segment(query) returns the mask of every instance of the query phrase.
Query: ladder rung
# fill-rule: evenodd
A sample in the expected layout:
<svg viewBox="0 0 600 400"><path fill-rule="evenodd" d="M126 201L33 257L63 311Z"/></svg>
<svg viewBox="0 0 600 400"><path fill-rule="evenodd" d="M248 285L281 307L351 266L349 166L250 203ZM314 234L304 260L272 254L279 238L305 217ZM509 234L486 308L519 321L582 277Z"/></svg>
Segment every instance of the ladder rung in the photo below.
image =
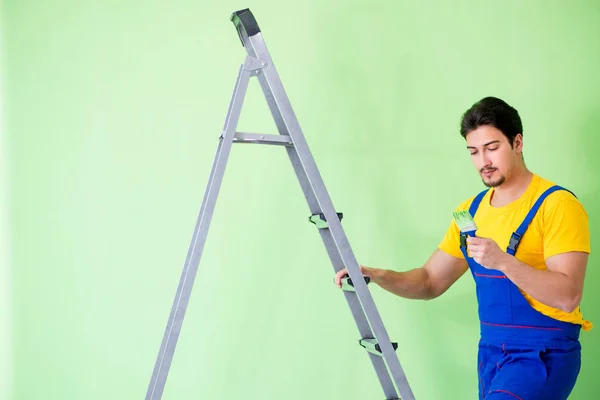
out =
<svg viewBox="0 0 600 400"><path fill-rule="evenodd" d="M260 134L241 132L236 132L233 141L235 143L267 144L269 145L290 146L294 146L290 136L286 135L264 134Z"/></svg>
<svg viewBox="0 0 600 400"><path fill-rule="evenodd" d="M318 214L314 214L309 217L309 221L315 224L319 229L328 228L328 224L325 216L323 212ZM340 220L341 221L343 217L343 213L337 213L337 215Z"/></svg>
<svg viewBox="0 0 600 400"><path fill-rule="evenodd" d="M350 277L346 275L341 281L342 286L342 290L347 291L355 292L356 291L354 286ZM370 277L366 276L364 276L364 277L366 284L370 284Z"/></svg>
<svg viewBox="0 0 600 400"><path fill-rule="evenodd" d="M381 348L379 344L375 338L364 338L359 341L360 345L366 349L368 351L374 354L381 356L382 354ZM398 346L398 344L394 342L392 342L393 349L396 350Z"/></svg>

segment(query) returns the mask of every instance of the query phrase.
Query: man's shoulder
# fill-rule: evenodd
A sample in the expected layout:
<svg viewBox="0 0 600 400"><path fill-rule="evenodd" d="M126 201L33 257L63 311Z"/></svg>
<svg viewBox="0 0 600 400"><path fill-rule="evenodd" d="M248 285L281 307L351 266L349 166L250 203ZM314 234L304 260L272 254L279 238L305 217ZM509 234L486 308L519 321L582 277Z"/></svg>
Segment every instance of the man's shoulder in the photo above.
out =
<svg viewBox="0 0 600 400"><path fill-rule="evenodd" d="M590 240L589 221L588 214L580 200L576 197L576 193L572 193L569 188L546 179L541 178L541 184L538 191L542 193L548 189L555 186L565 190L555 190L545 198L540 210L537 220L537 225L542 235L544 242L544 254L545 258L549 257L553 255L570 251L577 251L590 252Z"/></svg>
<svg viewBox="0 0 600 400"><path fill-rule="evenodd" d="M553 187L558 186L559 189L552 192L544 199L544 207L547 211L559 205L572 204L581 205L575 193L567 187L545 178L540 176L538 176L540 183L537 195L538 197L540 196L549 189Z"/></svg>

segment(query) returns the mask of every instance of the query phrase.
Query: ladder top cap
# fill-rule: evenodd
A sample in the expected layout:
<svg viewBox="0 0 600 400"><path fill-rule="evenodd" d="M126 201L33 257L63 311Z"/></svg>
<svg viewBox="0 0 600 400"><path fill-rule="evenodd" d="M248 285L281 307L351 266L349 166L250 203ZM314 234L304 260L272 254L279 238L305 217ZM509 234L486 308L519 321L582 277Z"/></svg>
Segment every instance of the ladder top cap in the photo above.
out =
<svg viewBox="0 0 600 400"><path fill-rule="evenodd" d="M243 29L249 37L253 36L261 32L257 22L249 8L233 12L231 16L231 20L234 24L239 33L241 34L241 29Z"/></svg>

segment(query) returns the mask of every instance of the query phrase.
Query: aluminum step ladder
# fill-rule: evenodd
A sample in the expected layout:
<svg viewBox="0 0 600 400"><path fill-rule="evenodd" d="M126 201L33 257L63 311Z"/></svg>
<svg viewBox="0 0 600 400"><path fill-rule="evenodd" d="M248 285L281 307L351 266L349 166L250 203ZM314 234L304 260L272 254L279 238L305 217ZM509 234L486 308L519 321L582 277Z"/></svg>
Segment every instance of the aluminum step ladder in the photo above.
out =
<svg viewBox="0 0 600 400"><path fill-rule="evenodd" d="M391 342L368 288L369 278L363 276L341 224L343 214L336 212L266 46L260 29L251 11L246 9L232 13L231 18L247 55L240 68L219 142L201 207L187 255L146 396L146 400L161 399L182 325L223 177L226 165L233 143L247 143L283 146L287 151L310 209L309 221L315 225L322 238L335 272L347 268L348 273L342 283L342 289L356 323L360 336L359 343L368 353L387 400L397 399L414 400L413 394L396 353L397 343ZM237 132L236 129L249 82L253 76L258 79L279 132L279 135Z"/></svg>

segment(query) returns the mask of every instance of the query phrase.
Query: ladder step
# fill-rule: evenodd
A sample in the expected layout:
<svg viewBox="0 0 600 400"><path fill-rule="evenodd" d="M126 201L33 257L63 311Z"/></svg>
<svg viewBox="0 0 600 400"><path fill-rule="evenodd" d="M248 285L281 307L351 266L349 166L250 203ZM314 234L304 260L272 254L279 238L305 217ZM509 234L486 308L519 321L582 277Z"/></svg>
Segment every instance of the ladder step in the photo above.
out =
<svg viewBox="0 0 600 400"><path fill-rule="evenodd" d="M364 338L360 340L359 339L359 344L371 353L381 356L382 354L381 348L379 344L375 338ZM392 342L393 349L396 350L398 346L398 344L394 342Z"/></svg>
<svg viewBox="0 0 600 400"><path fill-rule="evenodd" d="M236 132L233 141L235 143L239 143L262 144L284 146L289 147L293 147L293 143L289 135L266 134L262 134L242 132Z"/></svg>
<svg viewBox="0 0 600 400"><path fill-rule="evenodd" d="M323 212L318 214L314 214L309 217L309 221L317 226L317 228L321 229L328 228L328 224L325 216ZM337 215L340 220L341 221L343 217L343 213L337 213Z"/></svg>
<svg viewBox="0 0 600 400"><path fill-rule="evenodd" d="M342 286L342 290L346 291L355 292L355 288L351 279L348 275L346 275L342 278L341 282ZM364 277L366 284L370 284L370 277L366 276L364 276Z"/></svg>

